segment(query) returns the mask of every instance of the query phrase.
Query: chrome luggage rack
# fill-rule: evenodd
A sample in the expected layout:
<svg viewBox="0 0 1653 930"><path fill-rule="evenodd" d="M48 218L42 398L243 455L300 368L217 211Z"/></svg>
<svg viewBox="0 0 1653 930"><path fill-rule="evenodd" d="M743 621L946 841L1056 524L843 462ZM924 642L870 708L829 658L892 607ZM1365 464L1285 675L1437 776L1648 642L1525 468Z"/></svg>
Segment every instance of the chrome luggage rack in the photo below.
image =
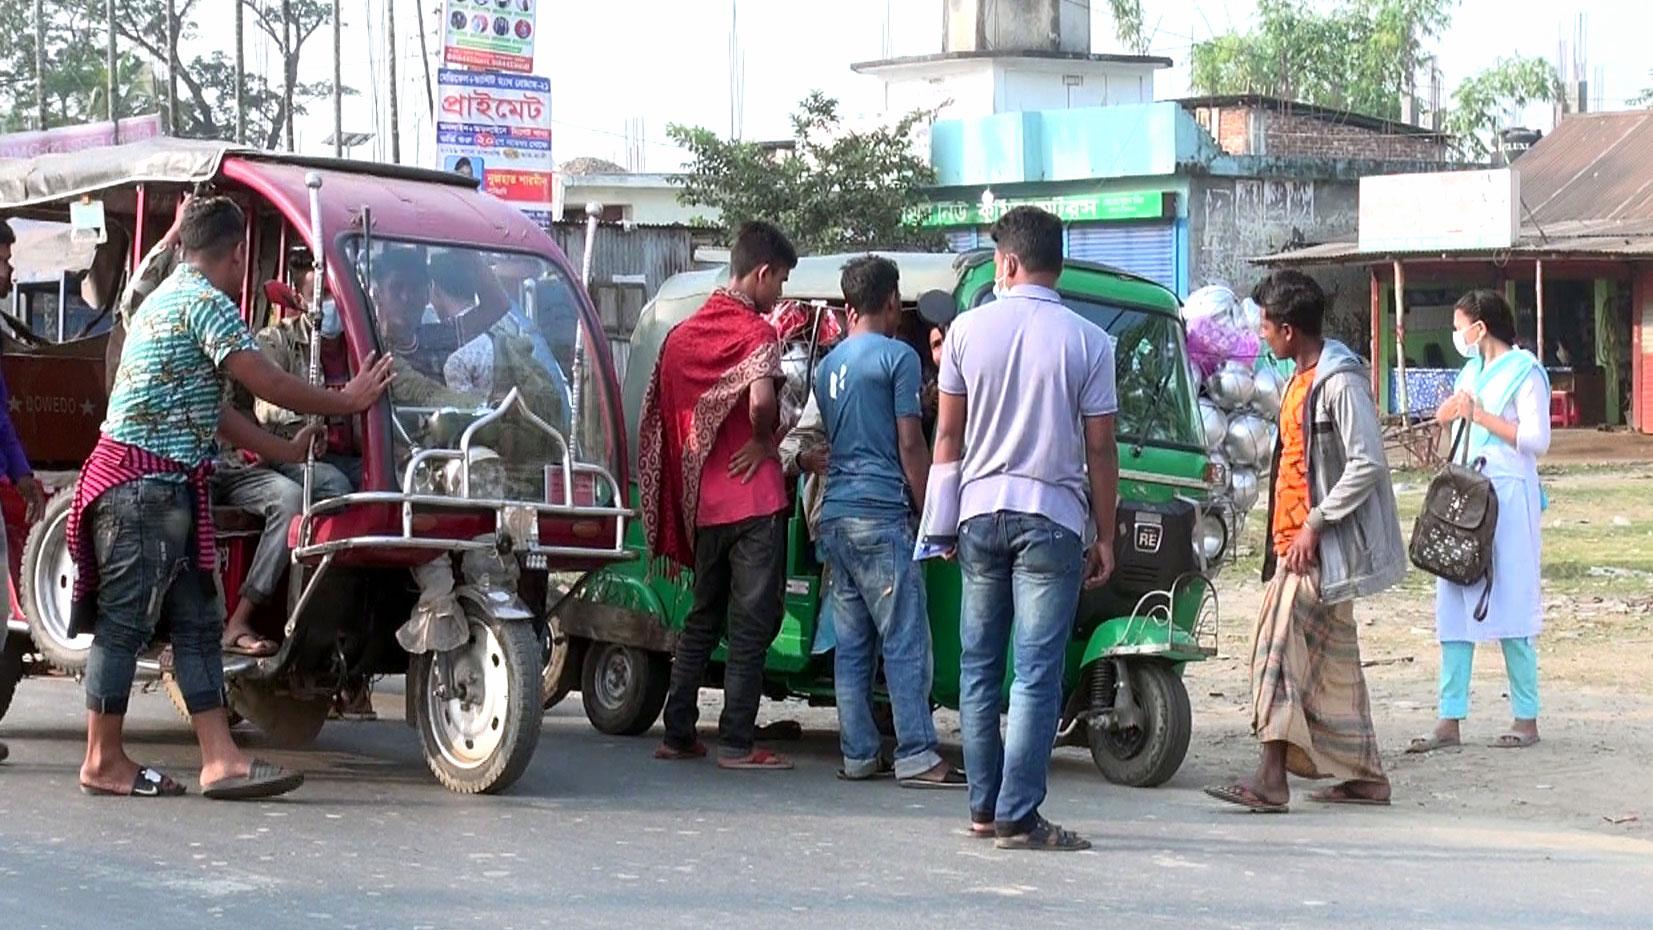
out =
<svg viewBox="0 0 1653 930"><path fill-rule="evenodd" d="M1119 645L1108 651L1108 655L1149 655L1191 649L1207 656L1214 656L1218 653L1219 604L1214 581L1199 571L1190 571L1179 576L1168 589L1159 589L1147 592L1137 601L1121 641L1137 641L1137 645ZM1187 592L1196 582L1205 588L1195 611L1192 629L1183 633L1192 639L1192 646L1177 643L1174 638L1181 631L1175 620L1178 596Z"/></svg>
<svg viewBox="0 0 1653 930"><path fill-rule="evenodd" d="M458 449L419 449L396 420L397 428L415 451L404 469L401 491L359 492L309 504L301 518L298 544L293 551L294 561L323 558L342 551L376 548L425 549L436 551L484 551L497 547L494 541L421 538L413 530L415 508L466 510L490 509L495 512L497 537L510 539L512 550L525 555L530 569L544 569L551 558L619 561L632 557L624 546L627 519L635 518L635 511L623 506L576 505L574 501L575 477L587 475L609 488L612 502L625 500L618 482L608 470L598 465L573 462L568 442L560 432L528 408L519 390L514 387L496 407L476 419L462 433ZM560 454L560 469L548 462L546 502L474 497L471 493L471 454L476 433L505 416L516 407L528 422L552 439ZM396 504L402 508L401 534L373 535L317 543L312 541L316 517L364 504ZM607 545L590 547L541 545L537 521L542 516L560 518L615 518L615 532ZM458 495L416 493L412 490L418 469L457 462L460 476ZM552 475L560 477L563 503L550 503Z"/></svg>

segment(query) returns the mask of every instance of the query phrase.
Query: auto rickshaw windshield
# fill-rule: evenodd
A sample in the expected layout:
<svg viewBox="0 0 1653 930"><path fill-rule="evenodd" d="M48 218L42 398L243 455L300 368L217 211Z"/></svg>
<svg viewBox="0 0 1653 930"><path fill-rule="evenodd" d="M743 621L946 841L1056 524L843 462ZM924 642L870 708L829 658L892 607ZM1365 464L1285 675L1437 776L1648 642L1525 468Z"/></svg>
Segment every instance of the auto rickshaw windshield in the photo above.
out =
<svg viewBox="0 0 1653 930"><path fill-rule="evenodd" d="M539 256L458 246L435 246L374 238L367 249L359 238L346 247L363 288L380 347L397 359L391 397L397 427L398 469L406 465L410 448L457 450L465 429L516 390L531 417L514 410L473 439L471 470L474 496L553 500L562 496L552 477L566 450L575 465L595 465L612 472L616 465L605 418L608 400L581 320L575 285L561 269ZM420 493L459 493L436 469L415 478ZM610 503L595 498L590 484L574 488L578 503ZM535 418L556 432L556 439L531 422Z"/></svg>
<svg viewBox="0 0 1653 930"><path fill-rule="evenodd" d="M1081 316L1106 329L1115 339L1116 378L1119 406L1116 434L1123 441L1174 446L1203 452L1203 433L1197 413L1196 393L1184 343L1184 329L1178 320L1171 316L1065 295L1064 303Z"/></svg>

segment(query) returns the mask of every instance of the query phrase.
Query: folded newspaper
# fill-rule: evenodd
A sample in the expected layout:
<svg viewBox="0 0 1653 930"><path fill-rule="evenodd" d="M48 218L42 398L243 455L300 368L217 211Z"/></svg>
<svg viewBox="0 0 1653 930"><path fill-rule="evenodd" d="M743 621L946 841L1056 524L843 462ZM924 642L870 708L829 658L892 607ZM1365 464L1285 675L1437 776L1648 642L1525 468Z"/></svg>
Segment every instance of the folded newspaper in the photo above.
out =
<svg viewBox="0 0 1653 930"><path fill-rule="evenodd" d="M959 520L960 482L960 467L958 462L934 465L929 473L924 506L920 519L913 559L919 561L940 557L954 549L957 543Z"/></svg>

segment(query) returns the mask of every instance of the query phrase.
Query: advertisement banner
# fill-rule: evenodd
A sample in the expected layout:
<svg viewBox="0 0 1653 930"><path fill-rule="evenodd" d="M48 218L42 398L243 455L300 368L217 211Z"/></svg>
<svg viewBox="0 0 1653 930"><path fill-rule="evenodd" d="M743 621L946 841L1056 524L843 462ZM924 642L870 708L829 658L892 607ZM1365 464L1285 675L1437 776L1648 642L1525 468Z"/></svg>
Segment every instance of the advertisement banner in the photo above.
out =
<svg viewBox="0 0 1653 930"><path fill-rule="evenodd" d="M38 131L27 131L0 135L0 158L28 158L51 153L65 153L115 144L117 140L115 125L107 121L103 121ZM158 113L120 119L118 138L119 143L129 143L161 136L161 122Z"/></svg>
<svg viewBox="0 0 1653 930"><path fill-rule="evenodd" d="M543 222L548 220L553 197L550 80L542 77L491 72L440 69L438 77L437 147L441 168L480 179L484 190L513 204Z"/></svg>
<svg viewBox="0 0 1653 930"><path fill-rule="evenodd" d="M537 0L447 0L445 10L443 64L493 71L531 72L533 68Z"/></svg>

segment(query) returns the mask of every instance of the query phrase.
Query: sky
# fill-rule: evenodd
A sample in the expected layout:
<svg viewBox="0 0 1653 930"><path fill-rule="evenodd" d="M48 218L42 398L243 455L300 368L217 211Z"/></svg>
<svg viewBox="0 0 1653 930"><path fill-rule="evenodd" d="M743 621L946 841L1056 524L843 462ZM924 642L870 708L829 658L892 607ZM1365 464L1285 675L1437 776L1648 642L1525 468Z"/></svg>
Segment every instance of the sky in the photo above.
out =
<svg viewBox="0 0 1653 930"><path fill-rule="evenodd" d="M744 76L743 138L783 138L789 134L788 114L807 93L817 88L841 100L846 115L875 117L882 99L880 82L851 72L851 62L940 51L941 0L540 0L535 72L552 80L554 155L558 161L589 155L627 164L627 126L642 121L643 170L668 171L680 166L684 154L665 137L669 123L702 125L727 134L731 125L729 58L731 7L736 6ZM1563 36L1572 36L1579 14L1585 17L1585 47L1595 96L1605 109L1618 109L1651 83L1647 36L1653 35L1653 5L1640 0L1462 0L1449 31L1433 44L1444 74L1445 95L1466 77L1515 53L1555 59ZM385 78L385 0L344 0L345 84L363 92L346 100L345 131L375 131L375 140L353 154L387 159L388 82ZM1143 0L1153 52L1176 62L1156 78L1156 94L1164 100L1188 93L1187 59L1194 42L1251 24L1255 0ZM403 161L431 164L436 156L417 38L418 0L388 0L396 4ZM299 124L299 148L324 153L331 128L331 109L321 100ZM302 79L325 79L331 71L331 35L323 30L306 46ZM202 34L219 37L230 33L230 0L206 0ZM1106 13L1095 14L1092 51L1120 52ZM1547 129L1548 109L1536 108L1521 121ZM254 67L269 56L256 39L247 50ZM437 26L436 0L423 0L427 28Z"/></svg>

